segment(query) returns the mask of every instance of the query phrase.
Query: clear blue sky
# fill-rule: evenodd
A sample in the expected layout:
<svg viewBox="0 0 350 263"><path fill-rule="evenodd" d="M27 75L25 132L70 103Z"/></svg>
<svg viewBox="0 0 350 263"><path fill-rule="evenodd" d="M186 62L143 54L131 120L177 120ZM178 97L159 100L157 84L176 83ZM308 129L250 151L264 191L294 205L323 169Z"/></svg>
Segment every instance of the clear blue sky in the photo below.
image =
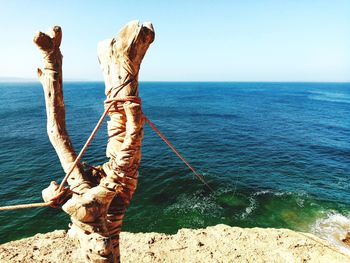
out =
<svg viewBox="0 0 350 263"><path fill-rule="evenodd" d="M64 57L64 79L102 80L102 75L97 61L96 46L99 41L114 36L124 24L131 20L152 21L156 31L156 38L145 57L139 79L149 81L322 81L350 81L350 0L328 0L309 0L291 1L283 0L207 1L203 0L165 1L137 1L133 0L117 1L0 1L0 77L13 77L36 78L36 67L42 65L41 56L32 42L33 34L39 30L45 30L52 25L60 25L63 29L63 42L61 47Z"/></svg>

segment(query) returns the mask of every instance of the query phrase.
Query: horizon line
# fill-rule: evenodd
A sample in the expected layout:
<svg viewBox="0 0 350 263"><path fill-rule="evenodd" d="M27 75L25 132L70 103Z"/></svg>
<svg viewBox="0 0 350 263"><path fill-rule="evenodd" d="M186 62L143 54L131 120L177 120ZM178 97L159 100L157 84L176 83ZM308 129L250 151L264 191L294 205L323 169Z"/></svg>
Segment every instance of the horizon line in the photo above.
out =
<svg viewBox="0 0 350 263"><path fill-rule="evenodd" d="M168 83L172 82L183 83L192 83L190 82L197 83L350 83L350 80L344 81L340 81L334 80L336 81L305 80L139 80L139 82L156 82L163 83L161 82ZM0 77L0 83L22 83L41 82L37 79L33 78L28 78L6 77ZM99 80L79 79L67 79L62 82L99 82L104 83L104 80Z"/></svg>

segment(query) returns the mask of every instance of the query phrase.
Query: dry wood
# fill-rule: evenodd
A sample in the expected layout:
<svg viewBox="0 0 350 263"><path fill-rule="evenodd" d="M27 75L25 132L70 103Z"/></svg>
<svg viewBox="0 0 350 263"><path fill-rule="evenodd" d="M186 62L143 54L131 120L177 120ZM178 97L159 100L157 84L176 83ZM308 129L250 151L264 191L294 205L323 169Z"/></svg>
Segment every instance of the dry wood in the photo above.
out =
<svg viewBox="0 0 350 263"><path fill-rule="evenodd" d="M109 115L111 119L108 123L108 129L109 141L107 147L107 155L110 159L109 163L104 164L103 168L107 176L106 182L119 183L122 187L120 193L114 198L109 208L107 217L108 227L112 240L113 249L116 257L116 261L119 261L119 236L124 215L134 193L137 185L138 170L141 158L141 142L143 134L143 117L140 103L134 102L128 102L123 104L121 110L116 109L111 111ZM133 96L138 97L138 74L141 62L149 46L154 41L154 30L151 23L146 23L139 25L138 21L132 21L125 26L119 33L117 37L110 40L106 40L100 43L98 47L98 55L101 66L103 70L105 82L105 92L107 99L118 98L122 99L128 96ZM130 83L120 90L121 83Z"/></svg>
<svg viewBox="0 0 350 263"><path fill-rule="evenodd" d="M42 53L44 61L44 69L39 69L37 70L40 81L42 83L45 97L47 117L47 132L50 140L58 156L65 173L67 173L77 156L74 150L66 129L65 116L65 110L62 86L62 55L60 50L60 46L62 37L62 32L60 26L56 26L49 29L47 33L38 32L34 37L34 41ZM89 187L88 181L86 179L80 164L78 164L74 169L68 181L71 188L75 188L75 192L82 192ZM58 187L55 183L49 186L47 190L43 193L44 200L48 201Z"/></svg>
<svg viewBox="0 0 350 263"><path fill-rule="evenodd" d="M88 178L78 164L68 182L73 189L79 191L69 201L64 204L63 209L71 216L72 224L69 232L72 237L78 241L87 261L92 262L119 262L120 258L119 245L119 235L125 211L137 186L138 170L141 158L141 142L143 134L143 118L140 99L138 97L138 74L141 62L149 46L154 41L154 31L151 23L146 23L139 25L138 21L132 21L125 26L115 38L101 42L98 47L98 56L104 74L106 99L105 108L109 108L108 136L107 155L109 161L99 168L101 177L97 184L92 181L88 182ZM44 88L48 121L48 133L51 141L60 159L63 168L67 173L76 156L66 130L65 121L65 113L62 89L62 56L59 48L62 36L60 27L54 27L47 34L39 33L35 36L34 41L42 52L45 64L45 70L38 69L38 74ZM58 185L54 182L43 192L44 201L48 201L57 193Z"/></svg>

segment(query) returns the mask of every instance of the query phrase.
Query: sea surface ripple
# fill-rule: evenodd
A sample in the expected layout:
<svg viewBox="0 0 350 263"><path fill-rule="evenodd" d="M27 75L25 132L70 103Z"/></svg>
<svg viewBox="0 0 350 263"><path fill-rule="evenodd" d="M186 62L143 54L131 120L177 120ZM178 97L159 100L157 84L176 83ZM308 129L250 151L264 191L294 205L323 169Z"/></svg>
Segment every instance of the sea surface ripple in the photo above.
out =
<svg viewBox="0 0 350 263"><path fill-rule="evenodd" d="M287 228L314 233L337 244L350 229L350 188L350 83L209 83L144 82L139 84L144 112L191 163L203 174L215 191L211 194L152 130L146 125L142 151L143 155L138 188L126 215L123 230L134 232L157 232L174 233L180 228L198 228L223 223L233 226ZM0 83L0 206L20 203L41 202L41 190L53 180L60 181L64 175L55 152L49 142L46 132L46 117L43 93L40 83ZM76 150L80 150L103 110L104 84L99 82L66 82L64 90L68 130ZM33 235L38 232L46 232L67 227L69 217L59 209L41 208L0 212L0 243ZM104 124L89 148L83 159L89 163L97 165L105 162L106 128Z"/></svg>

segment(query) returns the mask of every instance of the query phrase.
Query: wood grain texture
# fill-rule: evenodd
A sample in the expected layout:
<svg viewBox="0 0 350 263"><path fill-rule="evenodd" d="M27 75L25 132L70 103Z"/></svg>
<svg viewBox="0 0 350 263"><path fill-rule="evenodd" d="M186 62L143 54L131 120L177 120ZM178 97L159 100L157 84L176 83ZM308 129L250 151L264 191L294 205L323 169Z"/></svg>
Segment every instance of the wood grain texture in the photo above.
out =
<svg viewBox="0 0 350 263"><path fill-rule="evenodd" d="M58 26L53 26L47 33L37 32L34 38L34 42L42 53L45 68L41 69L39 67L37 71L39 79L42 84L44 92L47 117L47 131L50 141L54 148L59 158L61 164L65 173L68 172L77 156L70 139L66 128L65 113L62 79L62 55L60 50L60 46L62 37L62 29ZM86 179L80 162L74 169L68 181L71 188L75 188L75 192L80 192L89 187L87 179Z"/></svg>
<svg viewBox="0 0 350 263"><path fill-rule="evenodd" d="M98 57L104 75L106 100L104 105L110 119L108 123L108 133L107 156L110 160L102 166L98 168L100 172L97 180L87 176L79 163L68 180L71 189L78 190L63 206L63 210L71 216L72 223L68 234L78 242L87 262L120 262L119 237L123 217L137 186L138 171L141 158L141 142L143 135L143 117L141 105L141 101L138 96L138 74L142 60L149 46L154 40L154 30L151 22L140 25L138 21L132 21L123 27L116 37L101 42L98 46ZM62 37L61 27L54 27L45 34L40 32L36 34L34 41L41 51L43 55L45 66L44 70L38 69L38 75L44 88L47 114L48 133L50 140L60 159L64 172L68 172L77 156L73 148L66 129L64 104L62 86L62 55L59 48ZM48 201L57 193L58 185L53 181L48 188L43 191L44 200Z"/></svg>

